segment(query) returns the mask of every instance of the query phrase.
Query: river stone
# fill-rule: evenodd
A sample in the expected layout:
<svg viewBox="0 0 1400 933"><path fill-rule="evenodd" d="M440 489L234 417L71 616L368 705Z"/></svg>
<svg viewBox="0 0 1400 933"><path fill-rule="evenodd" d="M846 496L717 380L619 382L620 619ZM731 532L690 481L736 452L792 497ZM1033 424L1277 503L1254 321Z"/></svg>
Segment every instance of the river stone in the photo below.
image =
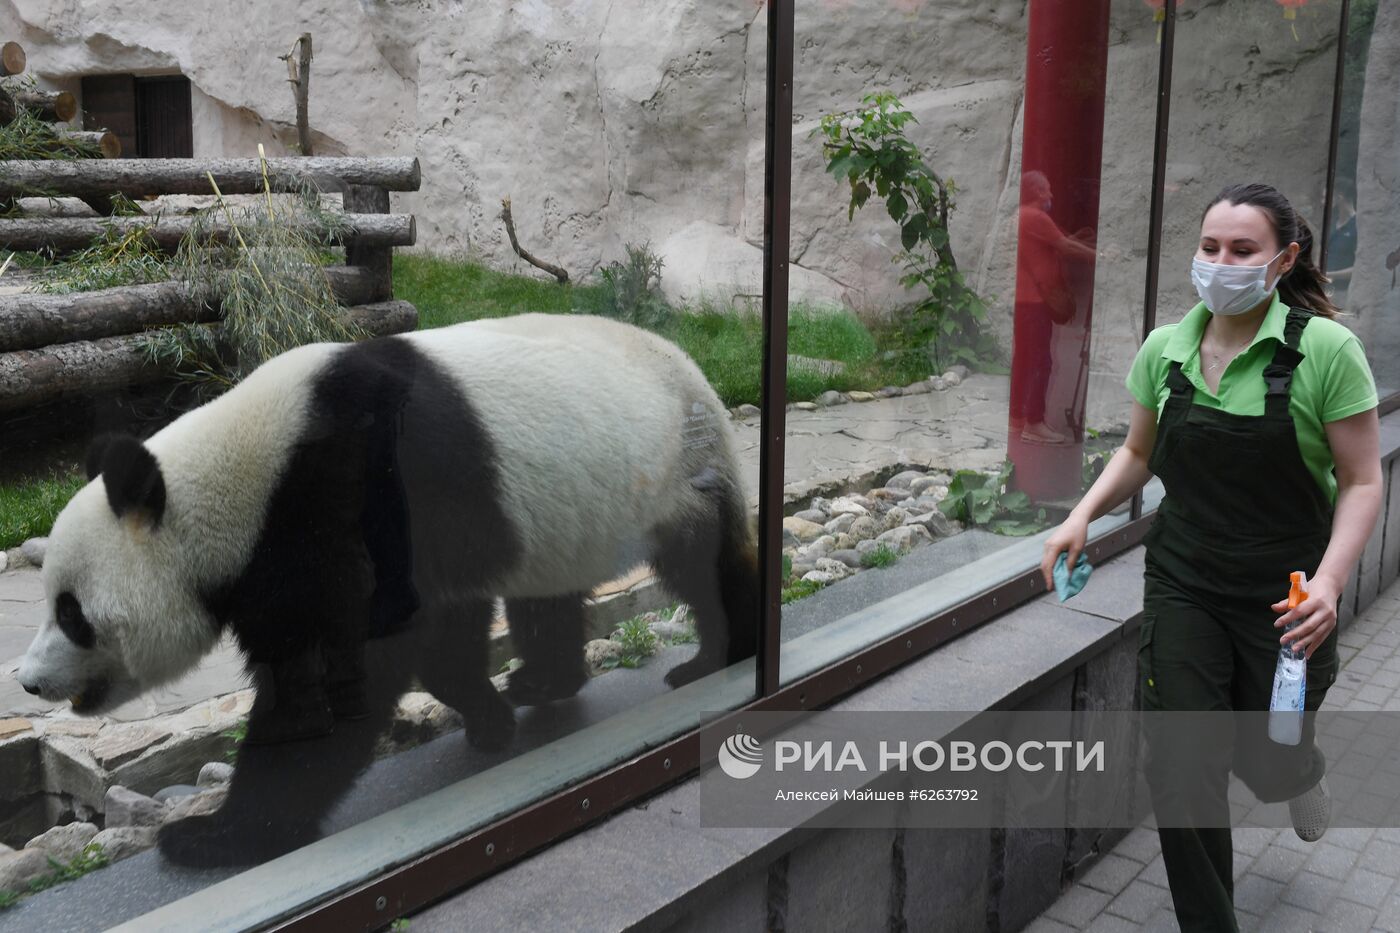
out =
<svg viewBox="0 0 1400 933"><path fill-rule="evenodd" d="M897 488L883 487L870 490L866 495L878 504L882 502L895 503L908 496L907 490Z"/></svg>
<svg viewBox="0 0 1400 933"><path fill-rule="evenodd" d="M102 830L91 841L101 847L103 854L109 862L116 862L150 849L156 844L156 826L119 826Z"/></svg>
<svg viewBox="0 0 1400 933"><path fill-rule="evenodd" d="M832 500L827 510L832 517L843 514L865 515L874 507L874 501L864 496L856 495L848 495Z"/></svg>
<svg viewBox="0 0 1400 933"><path fill-rule="evenodd" d="M48 541L47 537L36 537L27 540L20 545L20 553L27 561L36 566L42 567L46 553Z"/></svg>
<svg viewBox="0 0 1400 933"><path fill-rule="evenodd" d="M932 376L928 381L932 389L936 392L946 391L948 387L947 383L943 380L941 376Z"/></svg>
<svg viewBox="0 0 1400 933"><path fill-rule="evenodd" d="M892 398L901 396L903 392L902 388L897 386L887 386L880 389L875 393L881 398Z"/></svg>
<svg viewBox="0 0 1400 933"><path fill-rule="evenodd" d="M8 552L0 548L0 573L4 572L7 568L8 564Z"/></svg>
<svg viewBox="0 0 1400 933"><path fill-rule="evenodd" d="M861 569L861 554L853 547L845 549L841 549L831 552L828 559L839 562L852 569Z"/></svg>
<svg viewBox="0 0 1400 933"><path fill-rule="evenodd" d="M910 514L907 510L899 507L893 507L884 516L884 524L885 530L893 529L904 525Z"/></svg>
<svg viewBox="0 0 1400 933"><path fill-rule="evenodd" d="M815 411L819 409L818 405L812 402L803 401L803 402L794 403L793 408L803 411Z"/></svg>
<svg viewBox="0 0 1400 933"><path fill-rule="evenodd" d="M783 526L785 530L791 531L798 541L804 544L814 541L825 533L823 526L813 522L791 516L783 519Z"/></svg>
<svg viewBox="0 0 1400 933"><path fill-rule="evenodd" d="M911 516L906 520L905 525L919 525L936 537L947 537L957 534L963 530L961 523L946 516L939 510L935 509L921 514Z"/></svg>
<svg viewBox="0 0 1400 933"><path fill-rule="evenodd" d="M906 396L929 394L932 390L932 386L925 380L920 381L909 385L903 388L902 394Z"/></svg>
<svg viewBox="0 0 1400 933"><path fill-rule="evenodd" d="M848 533L858 540L872 538L878 534L881 530L880 524L875 518L865 515L856 519L852 524Z"/></svg>
<svg viewBox="0 0 1400 933"><path fill-rule="evenodd" d="M176 784L160 789L152 796L154 800L164 803L172 803L181 799L200 793L201 789L193 785L183 784Z"/></svg>
<svg viewBox="0 0 1400 933"><path fill-rule="evenodd" d="M782 531L782 544L785 549L791 548L795 548L801 543L793 532L785 526Z"/></svg>
<svg viewBox="0 0 1400 933"><path fill-rule="evenodd" d="M835 544L833 550L854 549L858 539L848 533L843 533L835 536Z"/></svg>
<svg viewBox="0 0 1400 933"><path fill-rule="evenodd" d="M940 481L943 477L937 476L922 475L910 481L908 488L913 495L918 496L929 490L941 485Z"/></svg>
<svg viewBox="0 0 1400 933"><path fill-rule="evenodd" d="M848 399L839 392L834 390L828 390L821 393L816 399L816 404L823 407L828 407L841 405L846 403Z"/></svg>
<svg viewBox="0 0 1400 933"><path fill-rule="evenodd" d="M134 724L127 726L108 726L92 744L89 750L94 759L105 769L112 770L138 757L148 749L172 735L169 729L143 724Z"/></svg>
<svg viewBox="0 0 1400 933"><path fill-rule="evenodd" d="M167 804L120 785L114 785L107 790L104 801L105 824L108 828L134 826L155 826L160 824L167 809Z"/></svg>
<svg viewBox="0 0 1400 933"><path fill-rule="evenodd" d="M620 658L624 652L623 646L618 642L608 639L594 639L587 642L584 649L585 659L588 665L593 668L598 668L608 661Z"/></svg>
<svg viewBox="0 0 1400 933"><path fill-rule="evenodd" d="M959 363L950 367L948 373L944 373L945 377L949 374L957 376L960 381L966 379L972 373L966 365Z"/></svg>
<svg viewBox="0 0 1400 933"><path fill-rule="evenodd" d="M885 487L891 489L912 490L914 481L927 478L923 472L915 470L906 470L898 473L885 482Z"/></svg>
<svg viewBox="0 0 1400 933"><path fill-rule="evenodd" d="M862 558L866 555L874 551L880 546L880 542L873 538L858 541L856 549L857 556Z"/></svg>
<svg viewBox="0 0 1400 933"><path fill-rule="evenodd" d="M200 816L212 814L221 807L228 794L228 787L224 786L201 791L181 798L167 811L164 822L169 823L190 816Z"/></svg>
<svg viewBox="0 0 1400 933"><path fill-rule="evenodd" d="M13 892L21 892L27 890L31 881L51 873L52 869L49 863L49 855L41 849L27 849L0 856L0 891Z"/></svg>
<svg viewBox="0 0 1400 933"><path fill-rule="evenodd" d="M838 581L852 574L852 570L848 565L843 562L832 559L824 558L816 561L816 570L819 572L830 574L834 580Z"/></svg>
<svg viewBox="0 0 1400 933"><path fill-rule="evenodd" d="M738 406L736 411L739 417L746 418L759 417L761 414L761 409L754 405L749 403L745 403Z"/></svg>
<svg viewBox="0 0 1400 933"><path fill-rule="evenodd" d="M232 780L234 768L230 763L213 761L207 763L201 768L196 782L198 787L207 788L224 785Z"/></svg>
<svg viewBox="0 0 1400 933"><path fill-rule="evenodd" d="M829 535L823 535L807 547L807 557L815 560L826 556L831 550L835 549L836 541L835 536Z"/></svg>
<svg viewBox="0 0 1400 933"><path fill-rule="evenodd" d="M827 514L823 511L809 508L795 513L792 517L817 524L823 524L827 522L828 518Z"/></svg>
<svg viewBox="0 0 1400 933"><path fill-rule="evenodd" d="M932 537L927 529L919 525L903 525L884 532L876 538L877 544L885 544L900 553L904 553L932 542Z"/></svg>
<svg viewBox="0 0 1400 933"><path fill-rule="evenodd" d="M865 391L852 391L847 393L851 402L860 403L872 402L878 397L873 393Z"/></svg>
<svg viewBox="0 0 1400 933"><path fill-rule="evenodd" d="M98 826L87 822L77 822L54 827L26 843L25 849L37 849L60 861L68 862L78 857L98 832Z"/></svg>
<svg viewBox="0 0 1400 933"><path fill-rule="evenodd" d="M799 579L807 573L815 569L815 560L802 559L794 561L791 566L791 576Z"/></svg>
<svg viewBox="0 0 1400 933"><path fill-rule="evenodd" d="M813 570L800 577L804 581L826 585L835 582L836 578L833 574L817 570Z"/></svg>
<svg viewBox="0 0 1400 933"><path fill-rule="evenodd" d="M858 516L852 513L847 513L836 517L827 522L823 527L828 534L837 535L848 532Z"/></svg>
<svg viewBox="0 0 1400 933"><path fill-rule="evenodd" d="M655 636L668 641L674 641L679 638L687 638L695 634L694 628L684 622L677 622L673 620L660 620L648 626Z"/></svg>

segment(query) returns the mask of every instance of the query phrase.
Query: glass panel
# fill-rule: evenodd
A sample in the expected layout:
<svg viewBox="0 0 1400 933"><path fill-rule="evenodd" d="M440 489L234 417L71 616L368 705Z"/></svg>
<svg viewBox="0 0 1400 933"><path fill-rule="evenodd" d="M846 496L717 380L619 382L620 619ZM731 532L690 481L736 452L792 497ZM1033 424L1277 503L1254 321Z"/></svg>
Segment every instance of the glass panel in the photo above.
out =
<svg viewBox="0 0 1400 933"><path fill-rule="evenodd" d="M1336 180L1327 271L1334 281L1336 301L1351 315L1346 321L1362 338L1382 397L1400 388L1400 291L1396 289L1396 269L1400 262L1400 178L1397 174L1395 154L1400 134L1395 105L1395 71L1400 54L1395 38L1400 29L1395 6L1371 0L1353 0L1350 6Z"/></svg>
<svg viewBox="0 0 1400 933"><path fill-rule="evenodd" d="M758 458L747 407L760 404L766 11L747 0L731 4L543 3L486 7L433 28L374 9L307 25L316 37L310 136L320 154L418 155L422 189L386 195L326 180L320 196L227 183L226 202L188 195L122 205L172 217L192 206L241 231L229 246L168 254L127 241L121 256L111 242L77 262L30 253L7 283L22 289L68 277L70 318L101 272L209 285L231 323L189 345L161 337L159 366L214 349L219 378L206 405L188 384L82 381L133 360L134 338L60 349L0 347L0 393L34 352L78 360L70 385L99 389L52 406L0 397L0 522L6 549L48 532L49 512L72 499L49 538L43 570L17 565L0 575L0 839L17 849L59 824L70 824L41 842L66 868L0 849L11 874L0 926L33 929L257 927L601 772L752 698L759 590L754 537ZM256 98L257 77L205 75L195 102L194 151L232 157L285 156L296 134L272 135L292 111L279 65ZM291 350L260 367L243 333L270 340L297 320L320 322L322 339L348 337L338 294L368 329L412 334ZM382 303L384 249L365 213L416 216L418 244L393 262L393 303ZM317 82L350 70L366 83L341 114L320 110ZM290 232L333 226L343 205L362 233L347 249ZM81 492L87 441L107 431L129 431L94 455L102 477ZM84 64L36 29L29 60ZM27 198L25 212L92 213L80 200ZM92 69L121 74L146 65L104 46ZM14 321L18 297L0 295L0 322Z"/></svg>
<svg viewBox="0 0 1400 933"><path fill-rule="evenodd" d="M1176 323L1199 300L1189 275L1206 206L1226 184L1262 182L1279 189L1314 232L1313 261L1319 261L1341 0L1282 1L1275 3L1178 3L1164 206L1164 224L1156 324Z"/></svg>
<svg viewBox="0 0 1400 933"><path fill-rule="evenodd" d="M1141 300L1158 53L1153 10L1127 0L1078 4L818 3L798 8L796 46L790 400L785 468L789 571L783 618L783 678L788 681L1036 566L1047 530L1079 499L1100 455L1110 453L1124 438L1130 401L1122 382L1141 337ZM1096 534L1124 521L1125 508L1094 526ZM862 55L849 54L851 33L859 33Z"/></svg>

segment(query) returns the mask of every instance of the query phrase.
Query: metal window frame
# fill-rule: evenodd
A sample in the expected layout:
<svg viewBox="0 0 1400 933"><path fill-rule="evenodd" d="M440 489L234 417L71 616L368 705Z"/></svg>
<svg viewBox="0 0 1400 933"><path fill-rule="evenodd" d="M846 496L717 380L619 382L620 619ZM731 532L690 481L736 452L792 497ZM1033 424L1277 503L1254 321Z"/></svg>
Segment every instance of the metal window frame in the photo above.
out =
<svg viewBox="0 0 1400 933"><path fill-rule="evenodd" d="M780 569L785 411L786 325L790 215L794 0L768 0L763 327L765 331L760 466L760 555L763 577L762 631L756 661L755 700L744 708L758 711L816 709L843 697L958 636L1043 593L1040 568L1032 568L1013 579L790 684L780 687ZM699 731L692 731L365 883L284 920L270 924L269 929L307 931L371 930L451 895L545 847L689 776L700 767ZM1176 0L1167 0L1159 63L1159 73L1143 337L1155 326L1176 10ZM1138 545L1153 519L1142 514L1142 494L1135 495L1129 522L1089 542L1085 552L1098 563ZM1338 122L1333 120L1331 144L1335 153ZM1328 198L1333 179L1329 165Z"/></svg>

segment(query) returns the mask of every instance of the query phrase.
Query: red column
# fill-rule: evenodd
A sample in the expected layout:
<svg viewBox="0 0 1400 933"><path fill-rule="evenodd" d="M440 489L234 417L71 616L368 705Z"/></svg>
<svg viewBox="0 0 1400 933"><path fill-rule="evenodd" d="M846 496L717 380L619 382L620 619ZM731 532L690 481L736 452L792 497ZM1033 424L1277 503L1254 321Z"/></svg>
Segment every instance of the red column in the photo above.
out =
<svg viewBox="0 0 1400 933"><path fill-rule="evenodd" d="M1110 0L1030 0L1025 90L1008 455L1016 467L1014 484L1038 502L1079 496L1080 488L1102 148Z"/></svg>

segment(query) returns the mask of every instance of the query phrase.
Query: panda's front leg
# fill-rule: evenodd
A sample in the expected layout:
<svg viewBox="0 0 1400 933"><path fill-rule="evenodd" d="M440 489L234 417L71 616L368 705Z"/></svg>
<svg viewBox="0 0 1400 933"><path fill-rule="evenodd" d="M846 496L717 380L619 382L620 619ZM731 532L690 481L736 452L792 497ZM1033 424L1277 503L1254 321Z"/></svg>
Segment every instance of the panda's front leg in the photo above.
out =
<svg viewBox="0 0 1400 933"><path fill-rule="evenodd" d="M276 744L329 735L334 727L334 718L326 687L326 667L324 653L317 648L308 646L261 664L263 675L259 680L257 699L250 714L249 729L245 744Z"/></svg>

